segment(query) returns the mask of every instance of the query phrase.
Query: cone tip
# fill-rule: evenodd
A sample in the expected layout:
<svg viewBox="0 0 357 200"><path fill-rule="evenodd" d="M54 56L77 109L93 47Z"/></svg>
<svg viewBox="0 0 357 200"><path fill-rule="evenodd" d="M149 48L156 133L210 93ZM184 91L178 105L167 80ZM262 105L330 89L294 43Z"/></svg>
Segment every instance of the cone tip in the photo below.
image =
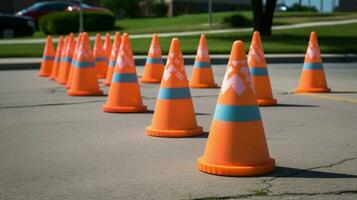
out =
<svg viewBox="0 0 357 200"><path fill-rule="evenodd" d="M310 37L310 41L317 41L317 36L315 32L313 32L315 31L311 32Z"/></svg>
<svg viewBox="0 0 357 200"><path fill-rule="evenodd" d="M238 47L244 47L244 45L243 41L239 40L236 40L233 44L233 46Z"/></svg>

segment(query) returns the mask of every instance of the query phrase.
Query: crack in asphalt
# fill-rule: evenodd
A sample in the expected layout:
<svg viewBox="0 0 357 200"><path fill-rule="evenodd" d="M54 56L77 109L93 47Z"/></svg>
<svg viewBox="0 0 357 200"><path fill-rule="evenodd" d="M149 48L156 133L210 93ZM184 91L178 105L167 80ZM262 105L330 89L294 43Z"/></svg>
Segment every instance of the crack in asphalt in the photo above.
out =
<svg viewBox="0 0 357 200"><path fill-rule="evenodd" d="M325 165L314 167L303 169L301 169L297 171L286 175L282 177L293 177L302 173L304 173L304 172L318 169L329 168L342 164L349 161L356 160L357 158L353 157L355 158L347 158L340 161L338 161L328 165ZM272 192L270 190L270 189L273 185L271 182L281 177L274 177L269 179L263 180L262 179L262 183L267 185L267 187L263 188L264 191L268 193ZM302 193L298 193L296 194L300 194Z"/></svg>
<svg viewBox="0 0 357 200"><path fill-rule="evenodd" d="M301 169L296 172L291 173L280 177L275 177L268 179L262 180L261 182L267 186L261 189L254 190L255 192L250 194L246 194L234 196L212 197L195 198L194 200L200 200L207 199L211 198L212 200L217 199L242 199L246 198L264 196L269 197L290 196L302 196L306 195L307 196L328 195L354 194L357 194L357 190L345 190L326 192L304 193L293 193L289 192L277 194L268 194L271 193L270 189L273 185L271 182L279 178L293 177L299 174L303 173L307 171L326 168L330 168L344 163L349 161L356 160L357 156L352 158L347 158L340 161L335 162L331 164L314 167L303 169Z"/></svg>
<svg viewBox="0 0 357 200"><path fill-rule="evenodd" d="M39 107L56 106L72 105L79 104L93 103L100 102L104 102L107 100L93 100L91 101L74 102L64 103L56 103L42 104L24 105L16 105L4 106L0 106L0 109L5 109L18 108L22 108ZM216 95L199 95L197 96L193 96L191 97L200 98L205 97L218 96ZM158 99L155 97L148 97L144 96L142 98L147 100Z"/></svg>
<svg viewBox="0 0 357 200"><path fill-rule="evenodd" d="M64 103L60 103L44 104L39 104L27 105L23 105L15 106L17 105L9 106L4 106L0 107L0 109L4 109L17 108L22 108L39 107L56 106L70 105L81 104L90 103L101 102L105 102L102 100L93 100L91 101L74 102Z"/></svg>
<svg viewBox="0 0 357 200"><path fill-rule="evenodd" d="M311 193L290 193L274 194L268 195L252 194L248 194L233 196L216 197L212 197L196 198L192 200L204 200L209 199L216 200L233 199L231 200L238 199L246 199L252 197L260 197L258 196L265 197L273 197L292 196L310 196L329 195L333 195L352 194L357 194L357 190L344 190L340 191L329 192Z"/></svg>

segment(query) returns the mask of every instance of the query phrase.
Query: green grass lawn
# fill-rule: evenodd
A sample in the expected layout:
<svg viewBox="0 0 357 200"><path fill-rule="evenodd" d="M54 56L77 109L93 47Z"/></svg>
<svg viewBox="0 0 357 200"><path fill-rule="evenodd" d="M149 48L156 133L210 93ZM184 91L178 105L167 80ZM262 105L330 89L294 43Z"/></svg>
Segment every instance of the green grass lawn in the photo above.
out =
<svg viewBox="0 0 357 200"><path fill-rule="evenodd" d="M223 18L236 13L237 12L218 12L213 14L213 24L210 28L207 21L208 19L208 14L200 14L186 15L174 17L154 18L129 19L119 20L116 21L116 30L120 30L121 32L136 33L170 32L182 31L203 30L224 29L231 28L227 24L223 24ZM314 12L276 12L273 23L275 25L282 25L299 23L321 21L330 21L348 19L357 18L357 13L349 12L339 12L323 14ZM252 20L252 11L242 11L241 14ZM36 38L41 38L45 36L42 32L38 31L33 37ZM90 35L94 35L96 33L90 33ZM109 31L112 33L115 31Z"/></svg>
<svg viewBox="0 0 357 200"><path fill-rule="evenodd" d="M263 45L266 53L304 53L308 42L310 31L316 31L318 36L320 46L322 53L357 53L357 23L352 24L308 28L302 28L286 30L279 30L273 31L273 35L268 37L263 37ZM214 34L208 34L207 37L208 46L211 54L215 54L220 53L227 54L230 52L232 44L235 40L243 40L247 51L250 44L252 32L236 32L238 33ZM0 57L40 57L42 54L43 44L23 44L19 45L0 45ZM183 36L185 37L180 37L181 47L184 54L195 54L199 36ZM150 43L150 39L132 39L131 41L134 52L135 55L146 54ZM159 38L164 56L168 52L171 38Z"/></svg>

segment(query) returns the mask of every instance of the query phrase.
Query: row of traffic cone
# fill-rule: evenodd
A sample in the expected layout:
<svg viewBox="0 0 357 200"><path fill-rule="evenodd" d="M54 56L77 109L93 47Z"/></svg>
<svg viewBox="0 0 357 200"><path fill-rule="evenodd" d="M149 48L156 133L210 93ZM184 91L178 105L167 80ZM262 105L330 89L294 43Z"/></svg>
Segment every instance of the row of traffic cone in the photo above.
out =
<svg viewBox="0 0 357 200"><path fill-rule="evenodd" d="M236 40L233 45L226 72L219 95L205 151L202 157L198 159L198 169L207 173L220 175L239 176L251 176L269 172L274 169L275 161L270 157L264 132L256 95L257 91L253 81L262 82L269 80L266 71L261 70L267 67L265 63L255 57L249 60L254 69L249 68L244 49L244 43ZM168 137L187 137L202 134L202 127L198 126L196 119L188 82L183 62L183 58L178 38L174 38L171 43L168 59L162 77L161 84L151 125L147 129L147 134L151 136ZM112 79L107 102L103 107L104 112L146 112L146 107L142 102L132 51L128 34L122 36L117 59L112 75ZM72 63L72 80L68 95L85 95L87 91L93 94L101 94L98 84L95 66L88 39L88 35L84 33ZM321 70L321 66L315 67L320 60L316 59L319 53L314 52L307 56L305 61L310 61L305 68L307 74L303 71L303 77L313 76L313 70ZM262 55L256 48L262 45L259 41L251 45L251 54ZM312 33L312 44L310 48L316 48L317 44L316 35ZM201 64L197 64L198 68L207 64L202 55L199 54ZM259 34L255 33L253 38L259 38ZM268 100L275 101L270 95ZM307 86L303 84L302 89ZM82 82L86 82L84 87Z"/></svg>

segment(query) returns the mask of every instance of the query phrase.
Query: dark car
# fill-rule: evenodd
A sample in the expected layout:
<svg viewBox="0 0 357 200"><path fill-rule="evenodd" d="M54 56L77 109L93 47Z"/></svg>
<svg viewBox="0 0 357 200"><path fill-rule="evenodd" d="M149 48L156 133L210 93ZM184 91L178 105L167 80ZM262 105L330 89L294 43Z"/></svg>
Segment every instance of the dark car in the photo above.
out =
<svg viewBox="0 0 357 200"><path fill-rule="evenodd" d="M20 16L26 16L31 17L35 22L37 26L39 18L50 13L62 11L75 11L79 9L79 4L75 2L53 1L49 2L40 2L36 3L29 7L21 10L15 13L15 15ZM110 11L104 8L91 6L86 4L82 4L82 10L87 11L97 11L102 12L100 11L110 12Z"/></svg>
<svg viewBox="0 0 357 200"><path fill-rule="evenodd" d="M29 17L16 16L5 14L1 14L0 12L0 37L5 38L11 38L19 36L32 36L35 30L35 28L34 21Z"/></svg>

